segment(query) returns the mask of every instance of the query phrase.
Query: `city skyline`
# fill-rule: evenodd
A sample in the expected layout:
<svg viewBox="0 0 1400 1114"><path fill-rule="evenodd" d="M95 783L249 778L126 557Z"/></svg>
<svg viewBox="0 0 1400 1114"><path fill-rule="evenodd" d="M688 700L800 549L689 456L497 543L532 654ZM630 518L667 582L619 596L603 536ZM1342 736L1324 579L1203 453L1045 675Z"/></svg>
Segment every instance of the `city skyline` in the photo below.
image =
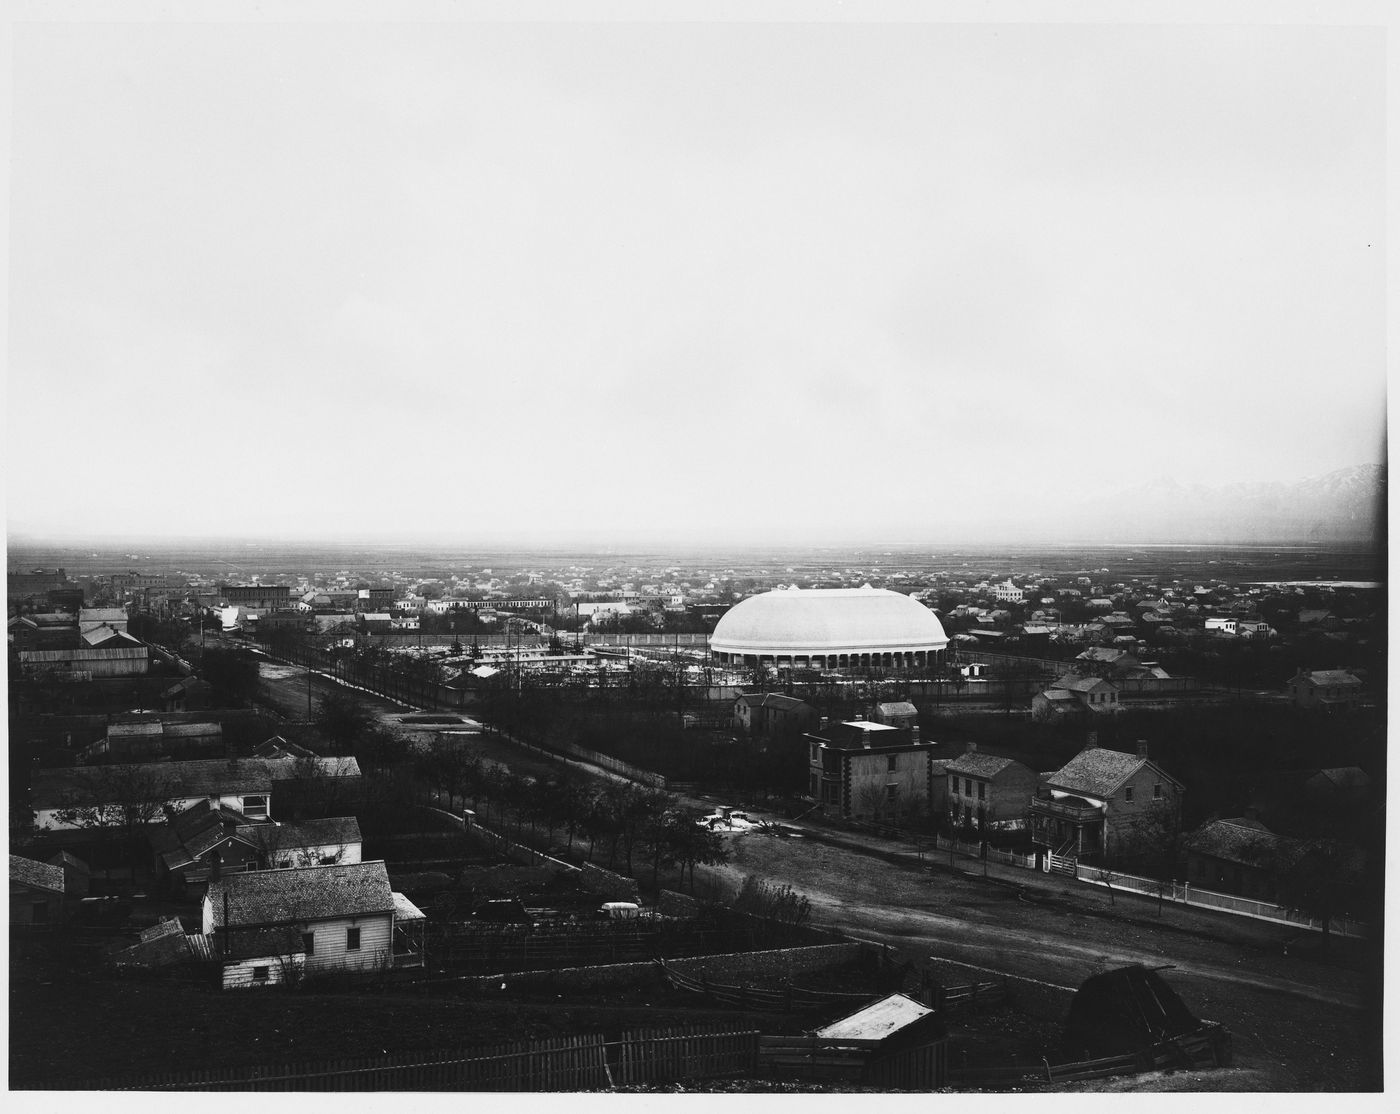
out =
<svg viewBox="0 0 1400 1114"><path fill-rule="evenodd" d="M1338 25L881 22L879 4L844 22L565 22L411 21L370 4L375 20L13 23L8 527L12 536L473 537L543 543L590 539L778 545L877 536L912 542L1050 534L1060 511L1164 478L1180 486L1291 483L1385 461L1385 65L1383 28Z"/></svg>

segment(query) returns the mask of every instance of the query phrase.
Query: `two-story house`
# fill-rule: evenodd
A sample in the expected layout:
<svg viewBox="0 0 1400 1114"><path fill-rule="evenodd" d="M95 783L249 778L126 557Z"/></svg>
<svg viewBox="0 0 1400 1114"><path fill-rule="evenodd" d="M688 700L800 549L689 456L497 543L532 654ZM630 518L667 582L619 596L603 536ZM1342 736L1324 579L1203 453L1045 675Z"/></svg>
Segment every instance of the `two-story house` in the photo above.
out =
<svg viewBox="0 0 1400 1114"><path fill-rule="evenodd" d="M931 810L934 800L933 769L934 745L920 740L918 728L902 728L856 719L803 735L809 749L809 794L840 816L856 819L886 820L916 809Z"/></svg>
<svg viewBox="0 0 1400 1114"><path fill-rule="evenodd" d="M954 825L980 830L1020 828L1024 825L1027 806L1036 793L1038 777L1035 771L1016 760L978 751L976 743L969 743L965 754L946 763L948 813Z"/></svg>
<svg viewBox="0 0 1400 1114"><path fill-rule="evenodd" d="M1139 744L1136 755L1110 750L1091 743L1062 768L1044 777L1035 797L1029 802L1028 823L1033 842L1063 856L1110 859L1137 851L1140 843L1179 823L1183 785L1149 758L1145 744Z"/></svg>
<svg viewBox="0 0 1400 1114"><path fill-rule="evenodd" d="M1068 674L1055 681L1050 687L1034 696L1031 703L1032 718L1038 721L1051 721L1068 716L1079 717L1114 714L1119 710L1119 689L1111 682L1099 677Z"/></svg>
<svg viewBox="0 0 1400 1114"><path fill-rule="evenodd" d="M775 693L762 694L741 694L736 698L733 717L734 726L745 734L768 736L790 736L815 729L820 724L820 715L812 706L797 698Z"/></svg>

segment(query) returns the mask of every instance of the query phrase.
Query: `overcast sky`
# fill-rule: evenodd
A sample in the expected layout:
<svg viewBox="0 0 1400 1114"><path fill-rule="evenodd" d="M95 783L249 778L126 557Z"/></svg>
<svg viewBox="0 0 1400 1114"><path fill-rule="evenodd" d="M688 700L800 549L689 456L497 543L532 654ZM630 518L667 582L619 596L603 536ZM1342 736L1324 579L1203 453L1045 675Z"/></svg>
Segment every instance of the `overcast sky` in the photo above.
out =
<svg viewBox="0 0 1400 1114"><path fill-rule="evenodd" d="M659 537L751 541L939 537L941 529L1011 518L1084 488L1119 488L1165 475L1187 484L1299 479L1383 458L1385 370L1385 64L1383 31L1359 27L844 23L41 23L13 25L7 500L10 532L492 538Z"/></svg>

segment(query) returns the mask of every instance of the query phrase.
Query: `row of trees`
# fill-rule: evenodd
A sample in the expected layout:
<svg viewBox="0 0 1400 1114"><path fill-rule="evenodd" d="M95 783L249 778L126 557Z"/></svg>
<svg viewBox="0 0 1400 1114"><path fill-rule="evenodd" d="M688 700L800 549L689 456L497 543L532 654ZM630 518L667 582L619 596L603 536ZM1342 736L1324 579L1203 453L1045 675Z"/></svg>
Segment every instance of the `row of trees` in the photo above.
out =
<svg viewBox="0 0 1400 1114"><path fill-rule="evenodd" d="M639 865L649 866L653 889L658 886L661 869L675 869L687 875L693 892L695 866L726 862L728 854L720 835L700 823L698 811L679 806L670 794L624 782L599 782L563 770L540 779L521 775L464 750L458 745L439 739L417 758L419 779L445 797L450 810L469 800L484 821L523 837L526 827L534 837L543 833L547 845L554 846L556 834L563 838L564 854L571 856L586 842L585 860L636 875Z"/></svg>

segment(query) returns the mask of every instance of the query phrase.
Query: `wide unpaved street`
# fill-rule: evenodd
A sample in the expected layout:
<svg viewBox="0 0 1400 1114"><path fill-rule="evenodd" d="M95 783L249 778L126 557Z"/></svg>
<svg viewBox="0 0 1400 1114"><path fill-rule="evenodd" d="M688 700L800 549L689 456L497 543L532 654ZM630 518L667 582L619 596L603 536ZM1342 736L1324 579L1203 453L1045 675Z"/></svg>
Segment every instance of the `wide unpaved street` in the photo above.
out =
<svg viewBox="0 0 1400 1114"><path fill-rule="evenodd" d="M994 866L988 879L976 861L936 854L920 865L908 846L785 820L799 835L784 840L757 830L727 835L732 860L723 866L697 869L697 877L732 893L750 873L807 895L815 923L896 948L904 959L933 960L940 977L951 983L1012 975L1042 983L1052 1003L1096 972L1130 963L1172 968L1163 974L1199 1017L1225 1024L1233 1033L1236 1064L1229 1072L1181 1073L1104 1084L1102 1089L1307 1090L1372 1090L1381 1087L1380 977L1368 944L1336 940L1331 957L1317 954L1316 940L1294 928L1208 911L1168 905L1160 914L1152 900L1104 890L1030 871ZM264 660L261 668L264 697L294 719L306 716L306 670ZM559 760L519 747L500 734L462 738L472 752L526 774L544 774ZM422 743L433 733L401 722L408 709L360 692L380 722ZM327 678L312 675L312 699L340 687Z"/></svg>
<svg viewBox="0 0 1400 1114"><path fill-rule="evenodd" d="M920 867L915 860L892 861L889 855L819 842L820 836L785 839L750 831L729 836L732 862L708 871L714 880L736 887L747 874L790 885L811 900L814 922L897 948L903 957L956 962L939 966L948 982L995 977L987 971L1013 974L1072 990L1095 972L1130 963L1173 967L1163 975L1200 1017L1226 1024L1234 1035L1237 1074L1247 1081L1246 1090L1370 1089L1379 1085L1379 1047L1374 980L1363 975L1362 945L1338 940L1330 962L1299 946L1297 930L1243 918L1170 907L1159 921L1153 902L1118 894L1113 905L1103 891L1026 871L1021 879L983 879L978 864L963 858L951 869L945 854ZM1224 1077L1202 1078L1202 1089L1227 1086Z"/></svg>

